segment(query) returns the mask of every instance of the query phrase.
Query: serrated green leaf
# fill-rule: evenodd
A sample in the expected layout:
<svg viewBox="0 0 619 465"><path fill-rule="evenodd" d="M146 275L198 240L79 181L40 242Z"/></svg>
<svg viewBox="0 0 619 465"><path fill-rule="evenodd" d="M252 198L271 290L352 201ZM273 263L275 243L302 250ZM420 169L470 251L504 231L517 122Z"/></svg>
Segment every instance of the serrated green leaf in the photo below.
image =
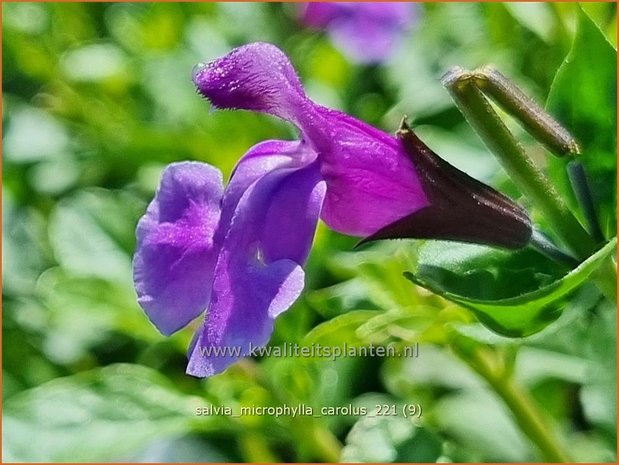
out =
<svg viewBox="0 0 619 465"><path fill-rule="evenodd" d="M204 404L199 398L186 396L175 390L163 376L153 370L137 365L119 364L52 381L14 396L7 401L3 413L3 459L10 461L47 462L105 461L118 459L143 447L155 438L189 432L196 426L195 407Z"/></svg>
<svg viewBox="0 0 619 465"><path fill-rule="evenodd" d="M577 32L571 51L557 72L550 90L546 108L574 134L581 146L583 153L577 157L584 165L591 181L591 186L601 225L609 238L616 234L616 112L617 52L589 16L579 8ZM565 167L568 160L564 158L548 157L548 171L551 178L561 189L573 208L576 208L576 202L569 185Z"/></svg>
<svg viewBox="0 0 619 465"><path fill-rule="evenodd" d="M520 337L532 334L544 328L561 314L565 302L572 292L582 285L593 272L612 254L616 247L616 238L562 278L540 287L515 296L504 298L481 298L473 294L462 294L463 288L454 284L453 280L437 280L436 276L441 276L437 269L450 266L449 262L442 263L439 267L431 263L421 261L414 273L406 272L405 276L413 282L447 299L472 310L481 322L496 332L510 337ZM455 260L451 265L457 269L461 264L461 260ZM485 286L492 286L492 282L486 281ZM447 267L444 271L453 274Z"/></svg>
<svg viewBox="0 0 619 465"><path fill-rule="evenodd" d="M444 241L428 241L420 247L417 268L428 282L433 282L452 293L480 300L495 300L513 297L535 290L558 279L570 270L529 248L516 251L507 251L485 246Z"/></svg>

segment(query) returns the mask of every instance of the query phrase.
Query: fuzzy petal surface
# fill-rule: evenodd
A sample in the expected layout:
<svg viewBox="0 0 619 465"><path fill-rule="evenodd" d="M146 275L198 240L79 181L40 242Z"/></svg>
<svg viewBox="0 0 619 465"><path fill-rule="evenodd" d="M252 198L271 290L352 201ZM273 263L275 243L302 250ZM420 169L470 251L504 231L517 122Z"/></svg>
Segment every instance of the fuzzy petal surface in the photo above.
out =
<svg viewBox="0 0 619 465"><path fill-rule="evenodd" d="M243 109L271 114L292 121L296 112L306 105L306 98L298 76L285 54L275 46L268 43L258 42L239 47L226 55L198 68L195 72L193 79L197 89L204 96L217 108L234 109Z"/></svg>

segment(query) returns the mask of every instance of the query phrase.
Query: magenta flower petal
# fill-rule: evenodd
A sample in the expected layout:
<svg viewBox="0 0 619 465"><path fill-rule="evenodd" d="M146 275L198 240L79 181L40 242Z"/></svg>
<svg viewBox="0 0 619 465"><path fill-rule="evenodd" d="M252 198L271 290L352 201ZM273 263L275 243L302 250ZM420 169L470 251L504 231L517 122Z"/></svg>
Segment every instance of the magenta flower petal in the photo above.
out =
<svg viewBox="0 0 619 465"><path fill-rule="evenodd" d="M243 109L267 113L289 120L293 120L293 115L305 105L306 98L297 74L288 59L278 48L271 44L258 42L239 47L227 55L198 68L195 72L193 79L197 89L204 96L217 108L236 109Z"/></svg>
<svg viewBox="0 0 619 465"><path fill-rule="evenodd" d="M369 236L384 226L416 212L429 204L412 160L406 153L401 143L394 137L376 129L343 113L316 106L310 118L301 121L304 134L320 155L321 171L328 187L321 218L334 230L353 236Z"/></svg>
<svg viewBox="0 0 619 465"><path fill-rule="evenodd" d="M218 248L213 240L220 216L220 204L223 193L222 177L220 171L204 163L186 162L169 165L164 172L157 193L137 227L137 246L134 258L134 280L139 302L150 319L162 333L168 335L185 326L204 311L210 299L212 274L218 254Z"/></svg>
<svg viewBox="0 0 619 465"><path fill-rule="evenodd" d="M304 283L304 274L301 267L307 257L322 204L325 187L315 162L301 168L278 168L261 177L250 186L238 201L216 268L212 296L205 322L190 356L187 372L195 376L210 376L223 370L240 357L249 355L252 348L263 346L267 343L272 332L274 319L291 306L301 293Z"/></svg>

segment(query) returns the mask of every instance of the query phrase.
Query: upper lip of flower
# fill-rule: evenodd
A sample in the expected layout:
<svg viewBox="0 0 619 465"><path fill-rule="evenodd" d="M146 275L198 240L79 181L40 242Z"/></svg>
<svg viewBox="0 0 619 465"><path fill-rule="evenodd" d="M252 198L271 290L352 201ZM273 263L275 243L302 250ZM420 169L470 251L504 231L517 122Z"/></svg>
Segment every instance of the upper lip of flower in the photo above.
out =
<svg viewBox="0 0 619 465"><path fill-rule="evenodd" d="M320 160L320 170L329 185L322 214L323 219L331 228L344 233L359 236L370 235L386 225L428 205L428 201L415 171L414 165L401 146L393 137L345 114L317 105L306 97L297 74L285 55L273 44L255 43L240 47L201 68L194 77L195 87L218 108L243 109L267 113L293 122L301 131L304 143L314 151Z"/></svg>
<svg viewBox="0 0 619 465"><path fill-rule="evenodd" d="M444 237L468 240L477 238L503 245L512 245L513 238L499 234L489 235L449 221L450 209L463 207L512 229L516 223L520 241L529 227L518 212L509 214L510 203L504 197L442 162L414 136L397 139L340 112L318 106L305 96L299 80L287 57L272 44L256 43L235 49L227 55L199 68L193 76L199 91L218 107L261 111L292 121L303 133L303 141L266 141L251 148L239 162L225 190L220 171L202 163L178 163L167 167L155 198L138 225L134 275L139 301L155 325L166 334L174 332L208 308L206 319L190 350L189 374L207 377L222 370L253 347L267 344L276 317L291 306L303 289L303 265L307 257L319 215L333 230L370 239L393 237ZM239 347L225 354L204 354L204 347ZM415 222L416 214L422 214L427 226ZM457 195L441 195L444 186ZM488 221L474 223L487 230Z"/></svg>

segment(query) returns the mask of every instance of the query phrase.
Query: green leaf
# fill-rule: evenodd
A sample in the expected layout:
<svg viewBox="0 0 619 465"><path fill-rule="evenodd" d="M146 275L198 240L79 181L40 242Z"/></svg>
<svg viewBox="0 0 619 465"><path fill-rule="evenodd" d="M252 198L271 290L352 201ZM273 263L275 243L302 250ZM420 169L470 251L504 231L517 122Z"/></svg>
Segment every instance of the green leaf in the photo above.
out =
<svg viewBox="0 0 619 465"><path fill-rule="evenodd" d="M569 302L565 305L559 318L542 330L529 336L515 340L510 337L501 336L478 322L468 323L453 322L450 327L467 338L472 339L482 344L501 346L520 344L543 344L548 340L557 341L567 339L569 345L574 344L572 331L573 332L575 323L584 317L583 309L593 309L600 301L600 292L595 286L583 286L570 297ZM559 350L554 346L552 350Z"/></svg>
<svg viewBox="0 0 619 465"><path fill-rule="evenodd" d="M417 426L411 419L400 415L384 416L376 416L376 406L395 406L396 410L401 412L402 402L387 395L368 393L354 400L354 404L358 407L365 407L367 415L360 417L353 426L346 439L341 458L342 462L382 462L411 463L427 463L436 462L441 455L442 449L442 442L439 437L424 428Z"/></svg>
<svg viewBox="0 0 619 465"><path fill-rule="evenodd" d="M588 369L586 381L580 393L584 413L587 419L607 431L612 438L616 438L617 412L617 382L616 373L617 317L615 305L608 301L604 301L595 309L596 315L586 329L588 337L584 337L584 343L577 348L586 356Z"/></svg>
<svg viewBox="0 0 619 465"><path fill-rule="evenodd" d="M438 388L441 393L454 390L470 389L474 390L483 388L483 381L464 364L461 360L457 358L446 348L431 344L421 344L419 348L420 356L416 358L398 357L387 360L382 371L382 380L387 389L402 398L416 398L421 390L427 387Z"/></svg>
<svg viewBox="0 0 619 465"><path fill-rule="evenodd" d="M427 296L423 296L411 291L410 287L402 278L402 269L408 268L415 260L414 249L404 248L396 241L376 241L378 242L366 245L364 249L353 252L345 252L336 254L328 263L330 268L337 270L340 275L346 273L347 277L353 277L359 279L367 297L374 305L385 310L401 308L413 310L427 301Z"/></svg>
<svg viewBox="0 0 619 465"><path fill-rule="evenodd" d="M32 208L19 208L10 190L3 188L2 195L2 218L4 226L2 230L2 250L3 268L9 272L5 272L3 278L3 295L30 294L40 273L48 264L45 223L42 215Z"/></svg>
<svg viewBox="0 0 619 465"><path fill-rule="evenodd" d="M356 333L358 329L372 318L382 313L380 311L370 310L355 310L339 316L317 326L309 332L303 340L303 344L308 346L320 344L322 346L339 346L345 342L348 346L359 346L364 344L364 341L359 338Z"/></svg>
<svg viewBox="0 0 619 465"><path fill-rule="evenodd" d="M555 19L552 10L552 6L546 3L525 3L507 2L504 5L511 15L522 25L537 35L544 41L548 43L552 42L553 30L555 27Z"/></svg>
<svg viewBox="0 0 619 465"><path fill-rule="evenodd" d="M114 332L121 332L136 340L143 340L154 343L162 341L161 336L153 327L137 304L131 281L120 283L93 277L73 277L57 267L48 270L40 276L36 287L38 300L44 307L38 330L43 334L45 354L56 363L65 364L76 363L80 358L88 356L88 352L95 344L101 344ZM180 341L180 353L185 352L187 334L183 338L183 332L178 332L170 341Z"/></svg>
<svg viewBox="0 0 619 465"><path fill-rule="evenodd" d="M370 300L366 287L361 279L354 278L334 285L310 292L305 296L312 309L326 318L331 318L359 308L370 309L377 309L377 305Z"/></svg>
<svg viewBox="0 0 619 465"><path fill-rule="evenodd" d="M582 285L587 279L615 250L616 238L562 278L542 285L538 289L529 288L519 295L504 297L499 297L491 279L493 273L498 273L500 278L493 281L505 284L511 276L521 276L518 271L503 268L492 264L509 262L505 258L498 260L504 252L497 251L468 256L454 252L451 256L448 250L444 250L444 254L437 257L426 253L422 253L417 268L413 273L408 272L404 275L413 282L445 298L472 310L481 322L496 332L507 336L516 337L526 336L541 330L560 315L566 301L572 292ZM460 272L467 269L461 283L459 280ZM530 281L522 277L522 282L530 286ZM456 252L462 249L454 245Z"/></svg>
<svg viewBox="0 0 619 465"><path fill-rule="evenodd" d="M428 241L419 248L417 268L428 282L433 282L453 293L481 300L494 300L517 296L537 289L559 278L569 271L566 267L559 265L535 251L528 248L513 252L485 246L444 241Z"/></svg>
<svg viewBox="0 0 619 465"><path fill-rule="evenodd" d="M143 366L119 364L52 381L12 397L6 402L3 414L3 432L4 460L33 462L96 461L114 460L136 451L154 439L189 432L196 426L195 408L206 403L197 398L186 396L177 391L157 372Z"/></svg>
<svg viewBox="0 0 619 465"><path fill-rule="evenodd" d="M616 234L616 125L616 82L617 52L589 16L579 8L577 32L571 51L557 72L552 84L546 107L548 111L566 126L578 140L582 149L582 154L577 157L584 165L591 181L591 185L601 225L610 238ZM568 160L564 158L548 157L548 170L551 177L561 188L571 206L575 208L576 202L569 185L565 169Z"/></svg>
<svg viewBox="0 0 619 465"><path fill-rule="evenodd" d="M49 231L51 245L61 266L75 276L84 277L96 277L124 283L131 282L131 256L134 245L134 230L139 216L143 213L144 207L134 196L125 192L114 192L101 189L92 189L83 191L58 203L50 219Z"/></svg>
<svg viewBox="0 0 619 465"><path fill-rule="evenodd" d="M485 462L528 462L535 459L528 441L516 427L504 404L487 391L479 390L464 390L445 396L437 403L434 413L436 421L442 430L456 441L458 454L467 451L474 454L475 459L470 461ZM454 457L455 462L462 461Z"/></svg>
<svg viewBox="0 0 619 465"><path fill-rule="evenodd" d="M138 453L122 458L122 461L145 463L143 462L160 463L205 463L218 462L228 463L236 461L221 451L213 443L206 441L203 437L196 435L189 435L176 438L166 438L153 441Z"/></svg>

